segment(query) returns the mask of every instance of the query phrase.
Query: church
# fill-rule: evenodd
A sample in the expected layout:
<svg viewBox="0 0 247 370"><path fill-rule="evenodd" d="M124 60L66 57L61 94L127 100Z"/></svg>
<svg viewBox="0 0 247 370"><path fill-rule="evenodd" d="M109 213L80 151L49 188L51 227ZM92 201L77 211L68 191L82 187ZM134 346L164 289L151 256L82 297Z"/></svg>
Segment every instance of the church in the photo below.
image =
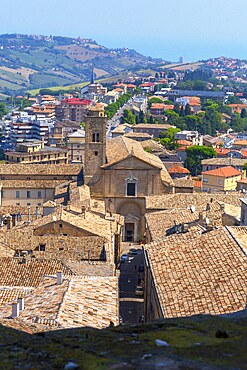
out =
<svg viewBox="0 0 247 370"><path fill-rule="evenodd" d="M144 236L145 230L146 196L159 195L169 193L174 193L174 184L164 165L158 157L145 151L140 143L123 136L112 139L106 140L106 128L107 118L104 113L103 109L96 106L90 109L86 118L85 149L84 183L90 187L91 197L94 198L104 200L108 212L117 213L124 216L124 221L123 240L129 242L135 242L142 241Z"/></svg>

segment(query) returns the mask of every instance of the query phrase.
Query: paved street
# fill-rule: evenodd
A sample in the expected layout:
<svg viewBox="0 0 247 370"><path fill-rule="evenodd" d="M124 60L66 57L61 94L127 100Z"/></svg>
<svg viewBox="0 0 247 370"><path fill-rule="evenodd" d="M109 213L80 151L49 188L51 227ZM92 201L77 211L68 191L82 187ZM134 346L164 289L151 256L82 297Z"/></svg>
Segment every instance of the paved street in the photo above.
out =
<svg viewBox="0 0 247 370"><path fill-rule="evenodd" d="M139 248L138 254L134 256L130 256L130 259L121 264L119 285L120 293L120 316L122 317L123 323L129 323L133 324L139 322L139 318L144 314L144 307L143 296L139 296L135 295L135 290L137 285L141 285L144 277L143 273L138 272L138 267L144 265L143 253Z"/></svg>
<svg viewBox="0 0 247 370"><path fill-rule="evenodd" d="M114 128L120 125L120 120L123 114L124 109L130 109L131 103L130 104L131 99L126 103L125 102L124 106L119 108L117 112L111 119L107 121L107 127L106 138L109 139L112 137L112 133L111 133L113 126Z"/></svg>

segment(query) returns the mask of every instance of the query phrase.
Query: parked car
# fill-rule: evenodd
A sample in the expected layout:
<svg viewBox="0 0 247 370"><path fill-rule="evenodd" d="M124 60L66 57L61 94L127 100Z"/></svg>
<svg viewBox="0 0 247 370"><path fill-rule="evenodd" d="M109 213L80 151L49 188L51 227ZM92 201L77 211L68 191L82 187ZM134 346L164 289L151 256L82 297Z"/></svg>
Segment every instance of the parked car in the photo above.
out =
<svg viewBox="0 0 247 370"><path fill-rule="evenodd" d="M143 287L139 286L136 286L135 293L135 295L139 296L143 296L144 295L144 291Z"/></svg>
<svg viewBox="0 0 247 370"><path fill-rule="evenodd" d="M128 260L129 257L128 254L123 254L121 257L120 261L123 263Z"/></svg>
<svg viewBox="0 0 247 370"><path fill-rule="evenodd" d="M131 248L129 251L129 254L132 255L137 255L137 250L135 248Z"/></svg>

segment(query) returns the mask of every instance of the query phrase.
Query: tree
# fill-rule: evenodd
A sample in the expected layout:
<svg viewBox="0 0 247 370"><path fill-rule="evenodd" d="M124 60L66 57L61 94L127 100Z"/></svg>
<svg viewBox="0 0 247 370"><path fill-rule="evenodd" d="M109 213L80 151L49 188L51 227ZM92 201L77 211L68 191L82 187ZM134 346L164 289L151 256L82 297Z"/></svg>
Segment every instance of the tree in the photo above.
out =
<svg viewBox="0 0 247 370"><path fill-rule="evenodd" d="M178 132L180 132L180 129L176 128L170 128L165 132L160 132L159 138L158 140L160 144L164 145L167 149L172 150L174 150L178 148L179 146L177 142L177 139L175 139L175 134Z"/></svg>
<svg viewBox="0 0 247 370"><path fill-rule="evenodd" d="M201 123L201 118L199 116L195 115L187 115L183 118L183 122L185 123L187 131L188 130L195 131L199 131Z"/></svg>
<svg viewBox="0 0 247 370"><path fill-rule="evenodd" d="M175 113L179 114L180 110L180 105L177 103L174 104L174 109L173 109Z"/></svg>
<svg viewBox="0 0 247 370"><path fill-rule="evenodd" d="M164 113L164 114L167 118L167 122L170 124L176 124L176 122L177 122L179 118L179 114L176 113L176 112L168 110L167 109Z"/></svg>
<svg viewBox="0 0 247 370"><path fill-rule="evenodd" d="M241 118L246 118L247 116L247 111L244 107L241 111L241 116L240 114Z"/></svg>
<svg viewBox="0 0 247 370"><path fill-rule="evenodd" d="M192 112L191 111L190 105L188 104L186 104L184 114L185 112L185 116L190 115L191 115Z"/></svg>
<svg viewBox="0 0 247 370"><path fill-rule="evenodd" d="M179 114L180 117L184 117L185 115L185 111L183 106L181 106Z"/></svg>
<svg viewBox="0 0 247 370"><path fill-rule="evenodd" d="M8 109L7 111L5 104L3 103L4 102L0 103L0 118L1 118L8 113Z"/></svg>
<svg viewBox="0 0 247 370"><path fill-rule="evenodd" d="M126 109L124 109L123 114L123 122L126 123L131 124L135 124L136 122L135 116L130 110Z"/></svg>
<svg viewBox="0 0 247 370"><path fill-rule="evenodd" d="M202 168L201 161L204 159L216 157L216 152L214 148L210 147L196 145L194 146L188 147L186 150L187 158L186 158L184 163L186 168L190 171L193 176L197 176L197 175L201 174Z"/></svg>
<svg viewBox="0 0 247 370"><path fill-rule="evenodd" d="M154 97L149 99L148 104L149 108L150 108L152 104L159 103L163 103L163 100L159 98Z"/></svg>

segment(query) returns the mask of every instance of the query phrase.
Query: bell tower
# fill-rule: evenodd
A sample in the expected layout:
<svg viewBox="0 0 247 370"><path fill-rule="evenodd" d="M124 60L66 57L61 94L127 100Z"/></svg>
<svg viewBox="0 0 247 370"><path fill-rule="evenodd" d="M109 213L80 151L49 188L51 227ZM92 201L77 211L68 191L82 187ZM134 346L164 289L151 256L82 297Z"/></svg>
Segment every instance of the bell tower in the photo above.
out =
<svg viewBox="0 0 247 370"><path fill-rule="evenodd" d="M107 117L104 112L104 109L100 107L93 107L88 109L88 113L85 119L85 149L84 172L84 183L88 186L89 181L102 165L106 164L106 127Z"/></svg>

